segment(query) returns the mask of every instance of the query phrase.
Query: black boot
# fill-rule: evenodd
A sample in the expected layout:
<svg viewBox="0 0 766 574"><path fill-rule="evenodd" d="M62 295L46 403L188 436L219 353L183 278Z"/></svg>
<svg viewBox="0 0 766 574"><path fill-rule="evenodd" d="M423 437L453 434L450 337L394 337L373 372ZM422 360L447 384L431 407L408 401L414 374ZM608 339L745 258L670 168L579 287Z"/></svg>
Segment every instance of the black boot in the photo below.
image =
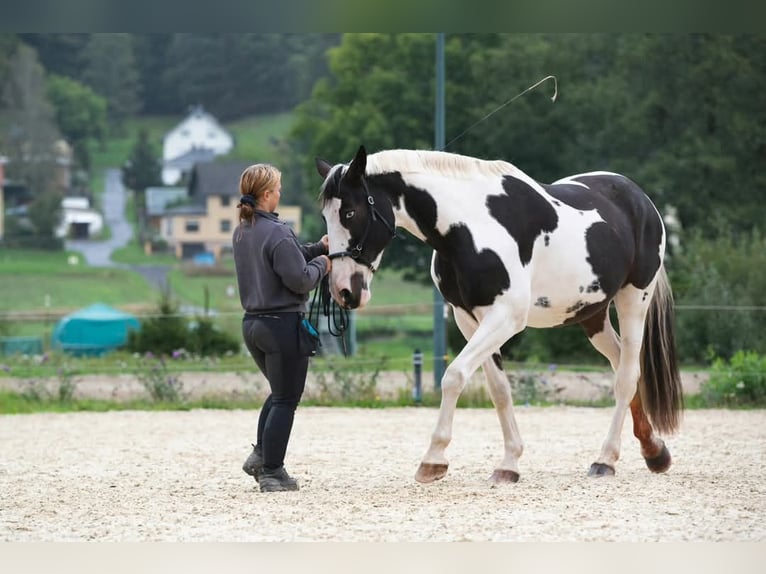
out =
<svg viewBox="0 0 766 574"><path fill-rule="evenodd" d="M273 470L263 469L260 475L260 488L261 492L294 491L300 490L297 481L289 475L283 466Z"/></svg>
<svg viewBox="0 0 766 574"><path fill-rule="evenodd" d="M253 445L253 450L244 463L242 467L243 471L249 475L253 476L257 483L259 481L261 472L262 472L264 463L261 449L255 445Z"/></svg>

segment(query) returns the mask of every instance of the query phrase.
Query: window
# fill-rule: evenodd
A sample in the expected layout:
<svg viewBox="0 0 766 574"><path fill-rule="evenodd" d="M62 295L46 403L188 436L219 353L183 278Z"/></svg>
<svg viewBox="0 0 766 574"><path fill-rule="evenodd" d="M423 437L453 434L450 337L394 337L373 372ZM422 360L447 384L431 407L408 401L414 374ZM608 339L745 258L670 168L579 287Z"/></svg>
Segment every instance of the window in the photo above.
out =
<svg viewBox="0 0 766 574"><path fill-rule="evenodd" d="M199 231L199 222L196 220L187 220L185 223L185 231L191 233L195 233Z"/></svg>
<svg viewBox="0 0 766 574"><path fill-rule="evenodd" d="M225 219L224 220L220 220L220 231L225 233L226 232L230 232L231 230L231 220Z"/></svg>
<svg viewBox="0 0 766 574"><path fill-rule="evenodd" d="M229 196L220 196L221 206L226 207L230 206L231 201L231 197Z"/></svg>

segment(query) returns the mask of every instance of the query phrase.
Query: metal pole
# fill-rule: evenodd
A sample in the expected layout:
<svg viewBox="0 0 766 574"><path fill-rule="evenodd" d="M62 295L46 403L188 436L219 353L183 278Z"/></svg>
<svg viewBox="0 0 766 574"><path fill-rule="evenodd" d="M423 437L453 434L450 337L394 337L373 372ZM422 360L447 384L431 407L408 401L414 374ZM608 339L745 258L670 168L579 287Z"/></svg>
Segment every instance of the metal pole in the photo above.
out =
<svg viewBox="0 0 766 574"><path fill-rule="evenodd" d="M441 381L445 368L446 343L445 308L443 297L435 286L433 290L434 302L433 308L434 330L434 389L439 392L441 388ZM435 82L436 86L435 103L435 131L434 150L442 150L445 142L444 68L444 33L436 33L436 59Z"/></svg>
<svg viewBox="0 0 766 574"><path fill-rule="evenodd" d="M422 401L422 381L421 377L423 360L423 355L419 348L414 350L413 357L414 380L413 397L414 401L419 405Z"/></svg>

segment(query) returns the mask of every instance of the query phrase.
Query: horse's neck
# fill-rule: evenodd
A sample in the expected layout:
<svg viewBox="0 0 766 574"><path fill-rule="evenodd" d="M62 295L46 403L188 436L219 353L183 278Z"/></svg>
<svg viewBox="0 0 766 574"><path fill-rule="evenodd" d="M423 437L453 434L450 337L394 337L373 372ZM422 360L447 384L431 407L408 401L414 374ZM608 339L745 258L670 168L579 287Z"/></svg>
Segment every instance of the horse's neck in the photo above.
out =
<svg viewBox="0 0 766 574"><path fill-rule="evenodd" d="M428 209L418 212L410 212L406 207L416 205L423 205L422 198L413 198L410 194L419 193L424 193L424 191L413 192L410 188L384 191L393 205L396 226L405 229L410 233L423 241L427 240L420 229L431 230L436 222L437 229L444 231L454 224L466 223L476 212L478 202L484 203L486 196L486 189L479 183L466 180L464 185L455 182L458 180L450 180L446 185L434 184L428 186L426 193L430 196L436 205L436 221L433 221L433 213ZM528 176L519 171L516 176L534 186L537 191L543 195L547 196L546 192Z"/></svg>
<svg viewBox="0 0 766 574"><path fill-rule="evenodd" d="M426 238L420 230L424 225L415 214L408 212L406 208L406 204L405 195L397 196L386 193L392 204L395 221L395 227L404 229L417 238L425 242Z"/></svg>

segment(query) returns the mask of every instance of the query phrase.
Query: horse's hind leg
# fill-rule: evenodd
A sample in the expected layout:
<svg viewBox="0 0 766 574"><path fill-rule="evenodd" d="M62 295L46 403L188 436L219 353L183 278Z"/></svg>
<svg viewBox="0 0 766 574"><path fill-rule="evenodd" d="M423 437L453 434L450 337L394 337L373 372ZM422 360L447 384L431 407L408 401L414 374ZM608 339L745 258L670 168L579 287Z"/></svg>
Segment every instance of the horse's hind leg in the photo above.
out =
<svg viewBox="0 0 766 574"><path fill-rule="evenodd" d="M518 461L523 451L523 445L515 418L510 384L502 368L502 358L499 352L495 352L491 359L483 363L482 368L492 400L498 416L504 439L504 456L501 462L494 470L490 480L496 484L505 483L516 483L519 479ZM456 307L455 312L456 323L465 337L469 339L477 327L476 321L466 312Z"/></svg>
<svg viewBox="0 0 766 574"><path fill-rule="evenodd" d="M641 401L640 395L637 391L630 403L630 409L633 421L633 431L641 446L641 453L644 458L649 469L656 473L665 472L671 464L671 456L663 441L657 437L644 411ZM620 362L620 340L610 321L607 308L581 323L590 341L596 349L608 359L614 371L616 372ZM610 474L610 469L604 469L600 473L591 468L591 474L597 475L604 474Z"/></svg>
<svg viewBox="0 0 766 574"><path fill-rule="evenodd" d="M621 442L620 438L628 408L636 394L640 369L641 348L643 343L644 325L649 303L644 295L645 290L640 290L628 285L618 292L615 300L620 326L620 350L614 385L615 409L606 439L603 443L599 457L590 467L589 475L593 476L614 475L616 462L619 458Z"/></svg>
<svg viewBox="0 0 766 574"><path fill-rule="evenodd" d="M639 440L641 447L641 453L645 460L647 467L653 472L658 473L662 473L668 470L671 465L671 456L663 440L656 436L652 427L646 415L641 402L640 394L637 392L630 404L630 408L633 420L633 430L635 437Z"/></svg>

